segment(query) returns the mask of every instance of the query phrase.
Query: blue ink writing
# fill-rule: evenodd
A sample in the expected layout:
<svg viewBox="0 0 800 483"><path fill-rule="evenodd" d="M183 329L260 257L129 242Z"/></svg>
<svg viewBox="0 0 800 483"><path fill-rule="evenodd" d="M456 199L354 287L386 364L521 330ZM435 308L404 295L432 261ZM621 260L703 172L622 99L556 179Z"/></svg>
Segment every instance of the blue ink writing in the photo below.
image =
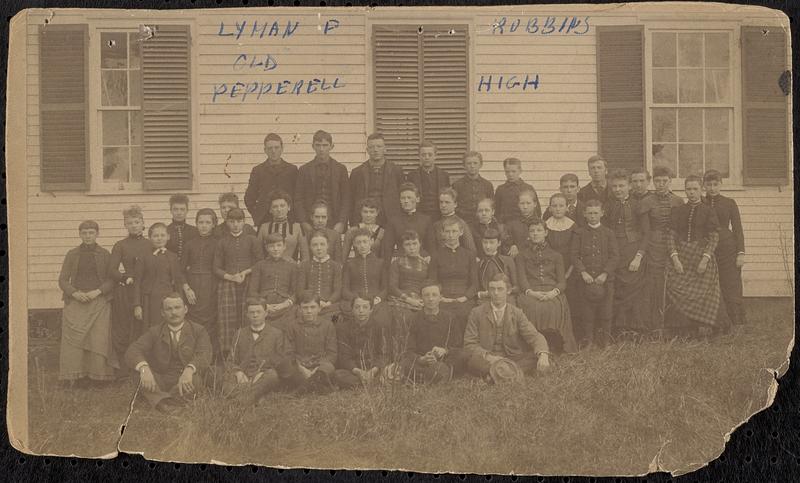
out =
<svg viewBox="0 0 800 483"><path fill-rule="evenodd" d="M248 20L234 22L233 30L226 30L225 24L221 20L219 28L218 36L231 37L238 41L242 36L253 38L276 37L286 38L292 36L299 26L299 21L289 21L282 27L278 20L271 23L260 23L257 21L253 21L248 25Z"/></svg>
<svg viewBox="0 0 800 483"><path fill-rule="evenodd" d="M584 35L590 30L589 17L580 18L573 16L558 17L554 16L540 17L530 17L526 19L515 18L511 20L506 16L496 19L492 25L492 34L497 35L511 34L519 32L521 33L545 35ZM519 28L524 20L525 26L524 30Z"/></svg>
<svg viewBox="0 0 800 483"><path fill-rule="evenodd" d="M239 71L247 68L267 71L274 70L278 66L277 61L270 55L260 56L244 54L240 54L235 60L233 64L233 71Z"/></svg>
<svg viewBox="0 0 800 483"><path fill-rule="evenodd" d="M215 84L212 95L212 103L225 99L237 99L243 103L248 99L258 101L267 94L280 95L305 95L344 88L345 82L337 76L333 81L323 78L292 80L284 80L277 82L257 82L244 83L240 82Z"/></svg>
<svg viewBox="0 0 800 483"><path fill-rule="evenodd" d="M331 19L327 21L326 22L323 30L323 34L327 35L330 32L335 29L339 27L340 23L337 19Z"/></svg>
<svg viewBox="0 0 800 483"><path fill-rule="evenodd" d="M534 91L538 89L539 85L539 74L526 74L524 77L515 75L507 75L509 76L500 75L496 77L490 74L489 76L481 75L477 88L478 92L492 92L493 87L497 91L511 91L515 90L530 91Z"/></svg>

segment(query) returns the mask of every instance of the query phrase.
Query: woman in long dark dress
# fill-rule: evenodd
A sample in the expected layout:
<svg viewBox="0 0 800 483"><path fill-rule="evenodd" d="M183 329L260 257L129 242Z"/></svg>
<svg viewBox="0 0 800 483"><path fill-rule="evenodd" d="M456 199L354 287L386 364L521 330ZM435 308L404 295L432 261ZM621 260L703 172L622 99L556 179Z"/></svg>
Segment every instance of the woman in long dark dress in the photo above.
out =
<svg viewBox="0 0 800 483"><path fill-rule="evenodd" d="M664 166L655 166L653 170L653 184L656 191L650 196L643 198L640 205L642 230L647 234L647 243L645 253L645 275L648 298L650 305L650 327L656 330L664 328L664 313L666 302L665 282L666 278L666 268L669 262L668 242L672 209L683 205L684 201L670 190L672 175L670 169Z"/></svg>
<svg viewBox="0 0 800 483"><path fill-rule="evenodd" d="M187 317L193 322L203 325L211 337L212 344L216 354L217 346L216 320L217 316L217 279L213 272L213 260L218 238L212 235L217 223L216 213L211 208L201 208L196 215L196 225L199 232L199 237L189 240L184 247L180 266L185 270L186 283L184 291L189 304Z"/></svg>

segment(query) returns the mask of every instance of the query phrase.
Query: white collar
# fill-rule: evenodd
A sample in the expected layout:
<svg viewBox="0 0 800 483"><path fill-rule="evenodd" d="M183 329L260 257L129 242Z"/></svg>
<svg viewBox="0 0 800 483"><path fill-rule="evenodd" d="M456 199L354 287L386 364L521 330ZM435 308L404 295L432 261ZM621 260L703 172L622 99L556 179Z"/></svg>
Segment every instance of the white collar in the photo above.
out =
<svg viewBox="0 0 800 483"><path fill-rule="evenodd" d="M153 251L153 255L156 255L166 253L167 250L166 247L160 247L162 248L157 248Z"/></svg>
<svg viewBox="0 0 800 483"><path fill-rule="evenodd" d="M507 303L505 304L501 307L497 307L492 303L490 301L490 305L493 311L496 312L504 312L508 304Z"/></svg>
<svg viewBox="0 0 800 483"><path fill-rule="evenodd" d="M179 327L175 328L174 328L168 324L167 325L168 329L172 332L174 333L178 333L181 332L185 324L185 321L181 323Z"/></svg>
<svg viewBox="0 0 800 483"><path fill-rule="evenodd" d="M572 227L575 223L570 217L565 216L559 220L552 216L545 221L546 229L553 231L564 231Z"/></svg>
<svg viewBox="0 0 800 483"><path fill-rule="evenodd" d="M243 234L244 232L244 230L243 230L238 233L236 233L236 234L230 231L229 230L229 234L235 238L237 238Z"/></svg>
<svg viewBox="0 0 800 483"><path fill-rule="evenodd" d="M596 224L591 224L587 223L587 226L593 229L595 229L601 226L601 223L599 222Z"/></svg>

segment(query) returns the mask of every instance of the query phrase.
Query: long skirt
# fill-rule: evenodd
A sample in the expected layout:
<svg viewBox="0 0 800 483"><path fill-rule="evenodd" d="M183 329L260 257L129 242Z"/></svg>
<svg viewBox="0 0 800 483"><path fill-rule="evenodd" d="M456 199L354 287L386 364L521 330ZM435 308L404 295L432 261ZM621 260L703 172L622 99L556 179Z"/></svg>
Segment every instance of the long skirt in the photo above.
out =
<svg viewBox="0 0 800 483"><path fill-rule="evenodd" d="M553 333L558 334L560 341L555 343L552 334L548 338L549 345L562 345L564 352L575 352L577 348L571 318L569 305L565 294L561 293L557 297L545 301L541 301L525 294L519 296L518 301L519 306L534 326L546 336ZM557 350L557 346L550 348Z"/></svg>
<svg viewBox="0 0 800 483"><path fill-rule="evenodd" d="M249 278L242 285L231 281L225 280L220 281L218 288L217 308L218 310L217 329L219 349L223 356L229 353L232 348L236 332L240 328L246 326L245 313L245 305L246 301L245 297Z"/></svg>
<svg viewBox="0 0 800 483"><path fill-rule="evenodd" d="M119 368L119 363L111 342L111 304L104 294L91 301L84 303L72 299L68 299L62 312L62 333L60 353L59 380L74 380L86 377L95 380L112 380L115 375L115 369Z"/></svg>
<svg viewBox="0 0 800 483"><path fill-rule="evenodd" d="M218 280L214 274L210 273L186 273L187 282L194 292L196 297L196 304L188 304L188 311L187 318L194 322L203 326L209 335L215 352L218 350L218 336L216 324L217 318L217 290Z"/></svg>
<svg viewBox="0 0 800 483"><path fill-rule="evenodd" d="M664 325L664 318L665 308L667 304L665 284L667 267L670 263L667 244L668 233L666 231L654 230L649 233L649 241L644 262L646 267L645 272L646 297L650 305L649 323L651 329L662 329Z"/></svg>
<svg viewBox="0 0 800 483"><path fill-rule="evenodd" d="M727 312L721 302L718 271L716 263L712 256L703 275L697 272L697 267L703 255L703 247L698 241L688 242L678 242L677 252L683 268L683 274L677 273L671 264L667 266L666 290L668 299L667 314L665 318L665 327L672 329L690 326L723 326L729 323Z"/></svg>
<svg viewBox="0 0 800 483"><path fill-rule="evenodd" d="M729 317L734 324L743 324L745 321L745 315L742 302L742 291L743 293L741 268L736 266L736 261L738 253L734 242L730 242L720 241L716 251L716 259L718 267L720 289Z"/></svg>
<svg viewBox="0 0 800 483"><path fill-rule="evenodd" d="M125 353L130 345L143 334L143 323L134 317L134 304L133 289L132 285L118 285L114 289L113 297L111 303L111 337L113 349L119 361L123 361Z"/></svg>
<svg viewBox="0 0 800 483"><path fill-rule="evenodd" d="M149 328L160 324L163 318L162 311L164 298L172 293L172 288L158 288L147 294L143 295L142 299L143 325L143 330L147 330Z"/></svg>
<svg viewBox="0 0 800 483"><path fill-rule="evenodd" d="M615 271L613 308L614 314L613 328L641 331L647 331L655 328L651 322L651 308L648 299L649 294L646 288L646 268L647 262L643 260L637 272L631 272L628 268L630 263L638 252L639 242L623 242L618 239L618 245L620 249L619 263Z"/></svg>

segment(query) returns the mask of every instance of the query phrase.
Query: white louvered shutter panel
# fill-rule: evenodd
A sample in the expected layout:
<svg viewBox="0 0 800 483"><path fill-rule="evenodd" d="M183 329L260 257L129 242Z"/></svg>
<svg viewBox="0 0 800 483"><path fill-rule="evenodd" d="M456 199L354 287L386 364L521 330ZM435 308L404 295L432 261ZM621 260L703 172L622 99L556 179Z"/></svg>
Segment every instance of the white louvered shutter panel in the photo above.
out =
<svg viewBox="0 0 800 483"><path fill-rule="evenodd" d="M188 189L192 187L191 112L190 28L186 25L147 25L144 30L151 29L152 36L140 42L142 67L143 178L144 188L149 190Z"/></svg>

